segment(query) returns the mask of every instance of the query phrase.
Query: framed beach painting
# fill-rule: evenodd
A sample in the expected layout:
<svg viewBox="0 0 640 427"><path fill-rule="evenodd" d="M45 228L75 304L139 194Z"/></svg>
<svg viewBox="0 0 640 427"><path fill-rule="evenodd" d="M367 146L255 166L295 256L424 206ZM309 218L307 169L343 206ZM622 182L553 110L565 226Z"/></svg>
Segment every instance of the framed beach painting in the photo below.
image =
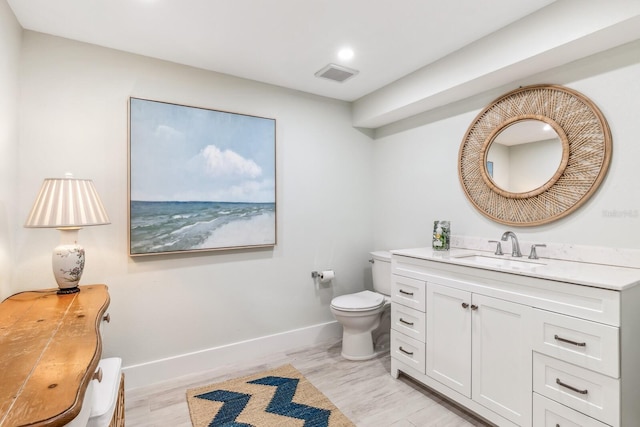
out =
<svg viewBox="0 0 640 427"><path fill-rule="evenodd" d="M275 119L266 118L193 107L131 97L129 108L129 248L131 256L275 246L276 240Z"/></svg>

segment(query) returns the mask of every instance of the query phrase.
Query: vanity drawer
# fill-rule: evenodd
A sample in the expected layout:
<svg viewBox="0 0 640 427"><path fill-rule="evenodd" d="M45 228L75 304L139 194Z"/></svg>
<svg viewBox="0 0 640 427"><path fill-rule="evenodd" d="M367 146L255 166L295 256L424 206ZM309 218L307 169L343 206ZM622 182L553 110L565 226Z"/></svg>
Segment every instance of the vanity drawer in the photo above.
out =
<svg viewBox="0 0 640 427"><path fill-rule="evenodd" d="M619 363L620 355L619 328L543 310L535 309L533 316L534 327L533 332L533 347L535 351L617 378L621 375Z"/></svg>
<svg viewBox="0 0 640 427"><path fill-rule="evenodd" d="M391 327L407 336L422 342L425 342L425 332L426 328L425 317L425 313L396 303L391 303Z"/></svg>
<svg viewBox="0 0 640 427"><path fill-rule="evenodd" d="M393 329L391 330L390 347L391 357L392 357L410 366L419 372L425 375L425 343L409 337Z"/></svg>
<svg viewBox="0 0 640 427"><path fill-rule="evenodd" d="M619 380L534 352L533 357L533 391L576 410L613 426L618 426L620 421L620 384Z"/></svg>
<svg viewBox="0 0 640 427"><path fill-rule="evenodd" d="M540 395L533 392L533 426L540 427L607 427L609 426L601 422Z"/></svg>
<svg viewBox="0 0 640 427"><path fill-rule="evenodd" d="M396 275L392 275L391 293L392 302L398 303L403 305L420 311L425 313L425 291L426 285L424 281L414 279Z"/></svg>

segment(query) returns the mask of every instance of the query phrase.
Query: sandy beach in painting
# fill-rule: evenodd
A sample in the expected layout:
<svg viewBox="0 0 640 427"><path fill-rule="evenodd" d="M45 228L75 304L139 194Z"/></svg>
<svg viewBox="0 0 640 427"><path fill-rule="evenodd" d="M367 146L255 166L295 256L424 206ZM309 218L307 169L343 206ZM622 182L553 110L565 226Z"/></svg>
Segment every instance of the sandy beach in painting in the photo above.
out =
<svg viewBox="0 0 640 427"><path fill-rule="evenodd" d="M273 244L275 241L275 215L272 213L266 213L259 216L248 219L240 220L235 221L222 226L213 231L209 238L203 243L199 249L218 247L243 246Z"/></svg>
<svg viewBox="0 0 640 427"><path fill-rule="evenodd" d="M186 202L153 202L131 201L131 254L142 254L222 248L242 246L253 246L275 244L275 204L271 203Z"/></svg>

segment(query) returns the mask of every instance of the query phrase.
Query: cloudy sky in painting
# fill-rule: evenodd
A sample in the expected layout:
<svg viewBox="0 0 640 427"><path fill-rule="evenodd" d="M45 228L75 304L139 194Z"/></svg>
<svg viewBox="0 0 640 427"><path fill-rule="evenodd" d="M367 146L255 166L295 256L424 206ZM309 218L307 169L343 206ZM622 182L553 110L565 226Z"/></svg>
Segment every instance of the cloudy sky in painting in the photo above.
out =
<svg viewBox="0 0 640 427"><path fill-rule="evenodd" d="M213 201L236 202L275 202L275 120L204 109L131 98L130 112L131 200L146 201Z"/></svg>

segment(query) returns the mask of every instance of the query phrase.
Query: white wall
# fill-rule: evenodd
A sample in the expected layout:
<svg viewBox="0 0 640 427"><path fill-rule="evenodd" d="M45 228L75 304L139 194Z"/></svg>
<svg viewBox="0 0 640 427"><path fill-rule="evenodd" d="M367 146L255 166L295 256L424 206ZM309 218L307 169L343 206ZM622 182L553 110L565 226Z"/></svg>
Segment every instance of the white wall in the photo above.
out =
<svg viewBox="0 0 640 427"><path fill-rule="evenodd" d="M370 280L368 251L373 250L371 233L372 157L371 139L350 125L350 104L227 76L27 31L22 52L20 146L18 217L25 218L43 179L72 171L76 177L93 178L113 224L82 229L79 237L87 252L87 263L82 283L107 283L111 296L111 324L106 331L105 355L119 355L128 366L333 321L328 305L333 295L361 290ZM273 118L277 119L277 246L273 249L130 258L127 253L127 97L132 96ZM55 287L50 266L50 253L58 240L57 230L19 229L16 283L23 289ZM311 278L311 270L334 268L337 276L332 287L317 289ZM210 367L216 366L216 360L209 360Z"/></svg>
<svg viewBox="0 0 640 427"><path fill-rule="evenodd" d="M487 161L493 162L493 181L499 186L506 190L517 193L531 191L543 185L552 178L559 168L562 157L562 145L559 139L546 140L508 146L497 143L493 143L487 155Z"/></svg>
<svg viewBox="0 0 640 427"><path fill-rule="evenodd" d="M457 163L459 146L469 125L484 106L497 96L521 85L537 83L551 83L562 84L582 92L600 108L610 125L613 141L613 154L609 172L602 185L589 201L568 217L547 225L538 227L518 227L514 230L525 240L635 249L640 248L640 151L638 140L640 133L640 78L640 41L638 41L544 73L485 96L466 100L455 105L379 129L375 143L374 166L377 190L374 203L375 245L381 247L402 248L430 245L431 228L434 220L451 220L452 234L484 237L495 240L509 227L490 221L475 210L465 197L458 179Z"/></svg>
<svg viewBox="0 0 640 427"><path fill-rule="evenodd" d="M16 216L17 211L15 202L17 195L16 181L18 174L18 91L19 59L22 35L22 30L5 0L0 0L0 50L2 58L0 62L0 301L14 292L11 282L13 271Z"/></svg>
<svg viewBox="0 0 640 427"><path fill-rule="evenodd" d="M511 170L508 190L514 192L526 192L537 188L543 185L553 177L561 163L563 151L561 142L557 139L553 140L538 141L531 143L515 145L509 148L510 156Z"/></svg>

